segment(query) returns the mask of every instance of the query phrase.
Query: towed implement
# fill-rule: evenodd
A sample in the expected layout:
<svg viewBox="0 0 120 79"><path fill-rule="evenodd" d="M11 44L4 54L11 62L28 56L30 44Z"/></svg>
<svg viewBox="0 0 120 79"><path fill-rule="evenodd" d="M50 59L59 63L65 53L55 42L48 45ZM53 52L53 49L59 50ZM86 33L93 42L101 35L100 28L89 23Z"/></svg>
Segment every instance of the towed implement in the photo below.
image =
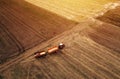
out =
<svg viewBox="0 0 120 79"><path fill-rule="evenodd" d="M44 57L48 54L51 54L56 53L60 50L64 48L66 46L62 43L61 43L57 46L55 46L50 48L46 51L39 51L34 53L34 57L37 58Z"/></svg>

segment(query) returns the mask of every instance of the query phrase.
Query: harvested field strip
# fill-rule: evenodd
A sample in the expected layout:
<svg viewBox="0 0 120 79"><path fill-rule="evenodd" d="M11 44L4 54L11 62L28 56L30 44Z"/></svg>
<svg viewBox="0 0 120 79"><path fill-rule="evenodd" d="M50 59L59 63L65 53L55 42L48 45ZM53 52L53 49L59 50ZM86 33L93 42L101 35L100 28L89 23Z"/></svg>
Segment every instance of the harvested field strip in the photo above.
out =
<svg viewBox="0 0 120 79"><path fill-rule="evenodd" d="M94 26L93 25L92 29L90 28L88 29L86 33L87 33L88 37L100 44L109 48L119 53L114 53L115 54L117 55L115 56L120 56L119 54L120 50L119 47L120 49L120 40L119 42L120 38L120 34L119 31L120 33L120 28L116 26L110 24L104 23L98 27ZM107 26L108 25L110 26Z"/></svg>
<svg viewBox="0 0 120 79"><path fill-rule="evenodd" d="M66 70L65 74L70 72L70 73L74 72L72 76L71 74L72 77L76 79L77 78L82 78L80 79L88 78L92 78L92 76L99 78L103 78L97 75L99 74L94 73L90 68L83 64L81 60L79 60L79 61L74 58L73 60L73 57L75 57L71 55L69 51L65 50L62 52L62 54L60 54L61 52L60 51L58 55L48 57L48 60L47 58L45 62L45 60L41 60L42 64L46 64L46 66L50 66L48 65L55 66L57 68L62 67L60 66L64 67L61 69L64 69L65 72ZM52 75L54 74L54 71L51 71ZM47 63L48 62L50 63Z"/></svg>
<svg viewBox="0 0 120 79"><path fill-rule="evenodd" d="M112 24L113 24L120 27L120 13L119 15L120 7L120 3L119 1L119 6L111 10L107 11L104 15L96 17L98 18L96 19L98 19L105 22Z"/></svg>
<svg viewBox="0 0 120 79"><path fill-rule="evenodd" d="M88 50L86 48L81 47L81 45L79 45L77 47L79 47L80 50L82 50L82 51L80 51L74 48L76 48L76 46L73 48L68 50L65 50L69 52L73 50L73 51L77 51L76 52L71 54L71 56L75 56L75 58L77 58L79 61L82 57L87 57L88 60L90 60L91 62L93 62L99 66L103 67L104 69L108 70L109 72L115 72L115 73L119 74L118 72L120 71L118 71L116 72L115 70L118 70L119 69L119 67L117 68L118 65L112 65L112 62L107 62L107 61L105 61L105 59L103 59L99 54L96 54L96 53L99 53L96 51L96 53L95 52L92 52ZM78 59L76 53L78 53L78 55L81 56ZM113 66L113 69L111 69L111 66ZM105 61L104 64L103 61ZM86 51L84 51L85 49ZM89 51L88 53L87 51ZM78 52L80 52L79 54ZM86 52L85 54L84 52ZM85 59L83 59L85 61ZM101 59L100 61L99 59ZM97 63L95 63L96 61ZM93 47L91 46L93 48ZM116 69L114 70L114 69ZM95 49L95 48L94 48ZM117 58L118 59L118 58ZM87 63L87 62L86 62ZM109 64L109 65L108 65ZM114 68L115 67L115 68Z"/></svg>

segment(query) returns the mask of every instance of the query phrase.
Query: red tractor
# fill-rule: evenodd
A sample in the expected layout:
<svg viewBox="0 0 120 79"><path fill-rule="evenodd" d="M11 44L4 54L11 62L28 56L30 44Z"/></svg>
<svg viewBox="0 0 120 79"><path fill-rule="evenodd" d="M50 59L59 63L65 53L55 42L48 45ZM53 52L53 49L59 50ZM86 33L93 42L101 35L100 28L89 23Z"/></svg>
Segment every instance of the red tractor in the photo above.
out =
<svg viewBox="0 0 120 79"><path fill-rule="evenodd" d="M34 53L34 57L37 58L43 57L47 55L48 54L56 53L58 51L64 48L66 46L62 43L61 43L57 46L56 46L49 48L46 52L44 51L39 51Z"/></svg>

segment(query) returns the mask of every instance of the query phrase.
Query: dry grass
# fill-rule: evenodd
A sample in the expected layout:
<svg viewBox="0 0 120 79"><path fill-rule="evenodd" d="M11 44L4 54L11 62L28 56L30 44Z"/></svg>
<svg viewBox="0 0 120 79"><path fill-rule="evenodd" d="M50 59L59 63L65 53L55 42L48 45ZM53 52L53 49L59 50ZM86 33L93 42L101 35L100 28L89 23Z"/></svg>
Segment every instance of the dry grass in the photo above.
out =
<svg viewBox="0 0 120 79"><path fill-rule="evenodd" d="M32 4L43 8L59 15L67 18L71 20L73 20L79 22L82 20L87 19L85 18L89 18L97 14L105 9L105 6L109 4L110 3L112 3L117 1L119 0L24 0Z"/></svg>

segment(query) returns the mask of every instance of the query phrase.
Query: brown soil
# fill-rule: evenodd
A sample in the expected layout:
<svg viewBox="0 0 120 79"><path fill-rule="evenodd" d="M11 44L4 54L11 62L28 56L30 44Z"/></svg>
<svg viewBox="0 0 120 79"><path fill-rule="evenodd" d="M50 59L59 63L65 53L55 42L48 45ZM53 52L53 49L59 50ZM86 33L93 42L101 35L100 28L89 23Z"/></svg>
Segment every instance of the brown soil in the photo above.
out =
<svg viewBox="0 0 120 79"><path fill-rule="evenodd" d="M102 78L111 79L119 79L120 77L120 53L119 55L120 49L119 50L120 46L119 41L120 38L115 36L116 32L120 37L119 29L117 28L120 28L113 25L97 21L85 21L76 26L72 29L61 34L31 49L25 53L13 59L13 60L2 65L0 67L1 72L5 72L3 74L6 78L6 79L10 78L10 79L18 77L18 79L40 79L38 78L45 79L61 79L65 78L74 79L104 79ZM59 42L63 42L66 46L64 49L55 54L49 55L44 58L36 59L34 58L33 53L34 52L37 50L44 50L50 47L51 46L57 45ZM10 75L6 75L6 73L8 74ZM21 73L22 71L22 75Z"/></svg>
<svg viewBox="0 0 120 79"><path fill-rule="evenodd" d="M61 17L55 14L48 12L50 11L43 10L43 9L28 3L23 1L16 1L11 0L9 1L5 0L1 0L0 3L0 38L1 42L0 43L0 57L1 55L0 60L3 61L8 58L17 55L22 52L36 45L41 43L42 42L47 40L61 33L66 30L71 29L75 24L76 26L76 22L71 21ZM4 46L3 44L4 42Z"/></svg>
<svg viewBox="0 0 120 79"><path fill-rule="evenodd" d="M25 9L24 8L25 13L23 18L25 18L26 19L24 24L22 24L24 27L20 27L23 22L21 22L23 19L20 19L22 16L19 18L19 20L15 19L15 23L20 21L18 24L19 27L15 27L15 25L13 24L9 26L9 27L13 28L13 25L15 30L8 28L7 24L8 24L12 23L10 17L6 16L10 19L5 18L5 12L8 11L3 9L5 8L1 8L0 10L4 12L4 13L0 15L2 17L1 21L0 32L1 35L0 40L5 41L1 43L0 42L2 49L5 44L9 45L7 49L7 46L6 49L17 50L17 51L21 49L27 49L27 47L32 46L37 42L35 41L39 41L42 42L35 46L30 49L6 62L5 63L0 65L0 77L3 77L2 76L6 79L120 79L120 31L120 27L113 25L109 23L102 22L95 19L90 19L83 22L81 22L77 25L75 25L75 22L70 21L55 15L54 16L57 18L51 21L51 18L46 17L46 19L44 19L40 20L39 16L37 19L38 14L33 16L37 18L35 18L28 16L27 17L27 13L28 11L28 15L32 13ZM45 57L39 59L35 59L33 55L33 53L39 50L42 51L42 50L46 50L50 47L56 45L61 42L62 42L64 43L66 47L55 54L48 55ZM56 36L52 34L55 29L50 31L49 32L50 27L46 25L46 28L40 27L37 25L33 27L31 26L33 22L40 24L38 21L41 21L47 25L48 25L52 23L54 28L54 23L58 25L60 24L62 28L67 25L61 24L64 23L71 27L64 27L66 29L63 29L56 28ZM46 29L45 33L41 33L41 31L39 35L39 28L43 28L42 30ZM47 37L47 32L51 33L49 38L49 33ZM32 40L28 42L27 42L29 39L33 39L33 43ZM17 31L17 29L21 29L21 32ZM11 39L14 35L16 39ZM47 16L50 14L53 16L53 15L54 14L48 13ZM30 18L28 20L24 17ZM20 11L22 11L23 9L22 7ZM36 21L30 21L31 19ZM14 47L10 48L10 45ZM16 43L11 43L14 41ZM31 35L32 36L27 36L27 35ZM11 8L13 5L12 3ZM6 28L2 27L5 26ZM17 45L20 47L15 46ZM14 10L17 11L17 9ZM74 27L71 26L74 25ZM29 24L29 29L28 27ZM22 36L21 34L22 31ZM5 56L4 52L3 53Z"/></svg>
<svg viewBox="0 0 120 79"><path fill-rule="evenodd" d="M120 27L120 6L119 6L114 9L108 11L102 16L97 17L97 19L98 19L105 22L113 24Z"/></svg>

